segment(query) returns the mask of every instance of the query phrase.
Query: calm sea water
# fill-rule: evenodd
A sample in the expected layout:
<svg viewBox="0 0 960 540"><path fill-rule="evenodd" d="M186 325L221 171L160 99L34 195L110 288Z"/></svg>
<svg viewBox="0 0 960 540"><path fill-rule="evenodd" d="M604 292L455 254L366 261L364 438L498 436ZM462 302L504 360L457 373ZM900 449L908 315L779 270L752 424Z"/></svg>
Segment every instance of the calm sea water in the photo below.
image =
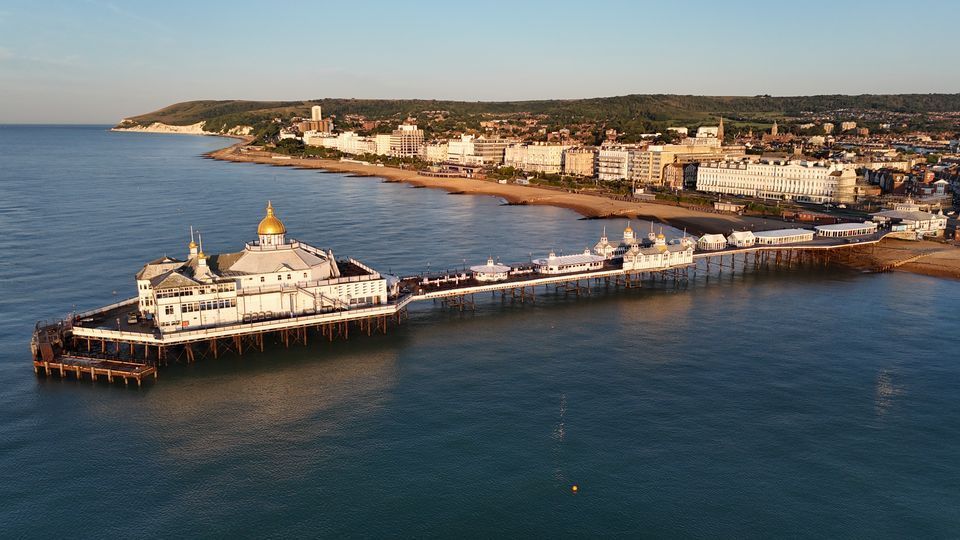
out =
<svg viewBox="0 0 960 540"><path fill-rule="evenodd" d="M133 275L142 263L163 254L183 256L191 224L203 231L206 252L234 250L253 237L266 200L271 198L291 235L401 274L481 262L490 254L513 262L554 249L578 250L595 241L604 222L582 220L562 208L502 206L495 198L458 196L365 178L203 160L201 153L228 144L223 138L109 133L101 127L0 127L0 537L360 536L397 537L593 536L650 537L958 537L960 530L960 376L955 342L960 283L905 274L865 275L834 270L745 276L696 283L687 290L646 289L574 299L546 298L533 305L483 304L475 314L449 314L428 303L390 335L235 357L170 368L145 389L35 377L29 364L29 335L35 321L134 295ZM610 233L619 233L623 222L607 222Z"/></svg>

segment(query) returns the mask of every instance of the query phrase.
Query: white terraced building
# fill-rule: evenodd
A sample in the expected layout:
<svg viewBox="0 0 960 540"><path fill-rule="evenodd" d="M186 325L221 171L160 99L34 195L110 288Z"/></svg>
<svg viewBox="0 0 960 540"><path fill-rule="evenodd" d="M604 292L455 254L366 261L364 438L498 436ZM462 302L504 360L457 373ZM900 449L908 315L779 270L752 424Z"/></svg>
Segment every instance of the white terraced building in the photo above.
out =
<svg viewBox="0 0 960 540"><path fill-rule="evenodd" d="M267 213L258 226L258 240L246 244L243 251L207 256L192 238L186 260L165 257L146 264L136 275L140 315L153 319L162 332L202 327L386 304L388 293L386 279L372 269L353 259L337 261L330 250L325 251L296 240L286 240L286 229L268 202Z"/></svg>
<svg viewBox="0 0 960 540"><path fill-rule="evenodd" d="M505 149L504 160L504 166L516 168L526 172L536 172L548 174L558 174L562 171L564 152L572 146L539 143L511 145Z"/></svg>
<svg viewBox="0 0 960 540"><path fill-rule="evenodd" d="M701 163L697 171L696 187L698 191L753 197L775 200L791 200L820 203L833 202L853 202L856 183L856 172L840 163L833 162L775 159L764 159L758 162L744 160Z"/></svg>

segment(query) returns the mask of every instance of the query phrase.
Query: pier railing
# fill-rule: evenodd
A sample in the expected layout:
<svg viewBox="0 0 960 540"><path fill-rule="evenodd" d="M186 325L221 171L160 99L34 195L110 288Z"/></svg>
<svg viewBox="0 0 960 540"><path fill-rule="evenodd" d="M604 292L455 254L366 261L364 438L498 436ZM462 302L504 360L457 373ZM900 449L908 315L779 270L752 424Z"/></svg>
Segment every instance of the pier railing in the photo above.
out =
<svg viewBox="0 0 960 540"><path fill-rule="evenodd" d="M109 305L100 307L75 314L73 318L80 319L87 318L98 314L107 312L120 307L130 304L134 304L138 303L139 299L138 297L132 297Z"/></svg>

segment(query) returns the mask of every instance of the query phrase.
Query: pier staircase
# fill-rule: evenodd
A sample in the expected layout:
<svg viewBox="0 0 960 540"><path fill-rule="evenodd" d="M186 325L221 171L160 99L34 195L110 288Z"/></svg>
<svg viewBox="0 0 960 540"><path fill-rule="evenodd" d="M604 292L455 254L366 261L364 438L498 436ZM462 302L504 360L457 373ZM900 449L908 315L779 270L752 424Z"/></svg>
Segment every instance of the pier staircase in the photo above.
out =
<svg viewBox="0 0 960 540"><path fill-rule="evenodd" d="M322 310L325 306L330 306L336 309L344 310L349 309L349 304L339 299L332 298L325 295L318 291L315 293L298 285L297 290L302 293L309 296L314 299L315 306Z"/></svg>

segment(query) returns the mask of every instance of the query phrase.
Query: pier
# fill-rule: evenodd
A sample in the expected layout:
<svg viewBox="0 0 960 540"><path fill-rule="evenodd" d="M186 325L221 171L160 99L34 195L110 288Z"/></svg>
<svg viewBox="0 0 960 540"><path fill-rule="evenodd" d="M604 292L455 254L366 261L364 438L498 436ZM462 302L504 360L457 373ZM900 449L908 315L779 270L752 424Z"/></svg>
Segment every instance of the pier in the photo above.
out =
<svg viewBox="0 0 960 540"><path fill-rule="evenodd" d="M187 257L183 260L165 256L148 263L136 274L138 296L51 322L37 322L31 342L32 360L37 375L141 384L146 380L157 380L159 370L167 365L265 351L268 346L305 346L316 341L348 340L351 335L387 334L390 326L402 324L413 302L431 301L460 312L476 310L478 294L520 304L535 303L539 295L550 294L579 297L601 290L633 289L654 286L682 288L728 275L802 267L825 267L842 257L843 250L879 242L888 232L850 238L814 237L812 230L792 229L756 233L739 232L726 242L722 236L697 240L686 236L671 242L651 230L645 241L637 238L628 223L621 242L610 243L605 230L596 246L579 254L555 255L513 264L493 262L458 270L403 276L386 276L352 258L336 259L332 252L286 237L286 229L268 201L265 217L260 222L257 241L246 243L242 251L208 256L203 252L202 238L191 231Z"/></svg>
<svg viewBox="0 0 960 540"><path fill-rule="evenodd" d="M341 307L320 313L280 315L264 320L162 332L146 323L128 324L123 318L137 303L137 297L75 315L63 321L37 323L32 342L34 370L38 375L142 385L145 380L157 380L159 370L172 362L190 363L229 354L240 355L265 351L268 346L304 346L313 341L347 340L352 335L387 334L389 327L404 322L410 303L431 300L447 309L461 312L476 310L476 296L485 294L518 304L535 303L539 295L550 293L577 297L590 294L597 289L633 289L660 283L670 287L685 287L699 278L706 282L728 275L803 267L824 267L841 258L845 249L880 242L883 234L855 241L819 238L815 242L793 245L762 245L693 253L692 263L667 267L629 270L615 260L604 261L602 267L593 270L549 275L537 274L528 263L509 265L519 271L500 281L483 283L465 271L413 275L399 278L398 293L382 305L354 308Z"/></svg>

